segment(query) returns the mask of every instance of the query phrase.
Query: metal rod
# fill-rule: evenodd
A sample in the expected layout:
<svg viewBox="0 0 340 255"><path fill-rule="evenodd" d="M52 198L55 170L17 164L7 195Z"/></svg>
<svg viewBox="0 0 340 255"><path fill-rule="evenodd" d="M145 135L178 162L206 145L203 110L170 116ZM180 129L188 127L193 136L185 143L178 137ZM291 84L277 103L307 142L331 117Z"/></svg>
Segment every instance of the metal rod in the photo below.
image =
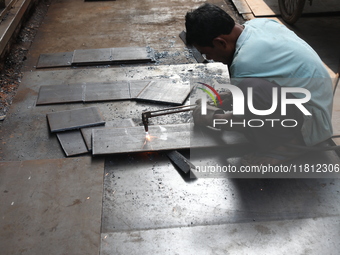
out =
<svg viewBox="0 0 340 255"><path fill-rule="evenodd" d="M182 112L193 110L196 106L196 104L192 105L188 105L175 107L159 110L143 112L142 115L142 119L144 127L146 132L148 132L148 119L152 117L159 116Z"/></svg>
<svg viewBox="0 0 340 255"><path fill-rule="evenodd" d="M197 106L195 105L186 105L188 106L184 106L169 108L161 110L152 111L148 112L150 113L150 117L159 116L170 114L182 112L189 111L195 108Z"/></svg>

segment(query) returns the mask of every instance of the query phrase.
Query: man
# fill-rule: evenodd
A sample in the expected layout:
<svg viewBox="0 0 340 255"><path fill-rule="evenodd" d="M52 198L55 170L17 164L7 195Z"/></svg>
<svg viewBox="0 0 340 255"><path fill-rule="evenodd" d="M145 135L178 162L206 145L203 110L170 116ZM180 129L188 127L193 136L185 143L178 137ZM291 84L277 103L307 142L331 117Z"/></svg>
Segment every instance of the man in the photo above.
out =
<svg viewBox="0 0 340 255"><path fill-rule="evenodd" d="M194 46L209 59L221 62L228 65L232 84L239 86L247 98L247 88L252 87L254 92L252 96L254 105L268 110L272 104L272 88L277 87L280 94L282 87L294 87L307 89L311 94L311 99L303 106L312 114L308 116L292 105L285 116L281 116L277 111L270 117L277 117L298 120L298 125L294 128L274 129L246 128L244 131L248 138L261 148L258 152L247 155L242 159L242 163L250 165L273 164L279 164L302 154L304 151L289 148L283 144L289 142L293 144L312 146L328 139L332 134L331 116L332 104L332 83L329 75L321 60L313 49L305 42L284 26L271 19L255 19L247 22L243 25L238 24L222 9L214 5L204 4L195 10L186 14L186 39L187 43ZM211 125L211 120L215 118L231 120L238 117L229 112L222 114L210 108L207 116L201 116L198 106L194 113L195 123L201 125ZM288 96L295 98L302 98L306 96L301 93L293 93ZM253 117L245 112L245 120ZM227 108L228 103L224 102L222 108Z"/></svg>

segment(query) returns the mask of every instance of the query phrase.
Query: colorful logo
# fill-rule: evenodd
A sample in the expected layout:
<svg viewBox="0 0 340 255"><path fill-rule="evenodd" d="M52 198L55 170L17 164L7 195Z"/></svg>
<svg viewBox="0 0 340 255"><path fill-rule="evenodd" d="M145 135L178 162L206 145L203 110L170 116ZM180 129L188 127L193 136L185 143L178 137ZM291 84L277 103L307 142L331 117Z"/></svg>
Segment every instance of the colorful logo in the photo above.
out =
<svg viewBox="0 0 340 255"><path fill-rule="evenodd" d="M207 84L201 82L197 82L200 84L205 86L213 92L216 96L216 98L215 98L215 96L208 90L204 88L198 87L198 89L200 89L209 95L209 96L213 101L216 107L217 105L217 101L216 99L217 98L220 106L221 104L222 106L222 100L220 96L216 90L211 86Z"/></svg>

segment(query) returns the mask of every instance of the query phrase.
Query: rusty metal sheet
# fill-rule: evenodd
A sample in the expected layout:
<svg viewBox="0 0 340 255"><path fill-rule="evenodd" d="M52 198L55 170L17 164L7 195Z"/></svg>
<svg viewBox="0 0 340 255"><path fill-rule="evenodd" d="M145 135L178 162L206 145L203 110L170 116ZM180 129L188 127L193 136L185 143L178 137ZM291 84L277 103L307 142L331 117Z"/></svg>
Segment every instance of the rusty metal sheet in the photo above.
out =
<svg viewBox="0 0 340 255"><path fill-rule="evenodd" d="M49 113L48 112L47 117L51 132L57 132L75 129L78 129L84 127L103 125L105 124L101 113L97 107L89 107L85 108Z"/></svg>
<svg viewBox="0 0 340 255"><path fill-rule="evenodd" d="M138 100L144 100L156 102L162 102L166 103L179 105L183 104L185 100L189 95L191 90L189 82L188 83L180 82L173 80L168 79L166 80L161 80L151 81L140 93L137 97Z"/></svg>
<svg viewBox="0 0 340 255"><path fill-rule="evenodd" d="M87 84L84 88L84 101L87 102L101 101L116 100L123 100L130 99L130 94L129 83L126 81L116 81L118 82L104 83L97 83Z"/></svg>
<svg viewBox="0 0 340 255"><path fill-rule="evenodd" d="M84 49L74 50L74 52L72 60L72 64L79 65L87 64L90 63L94 64L99 63L103 64L108 63L111 61L111 49L109 48L105 48L101 49Z"/></svg>
<svg viewBox="0 0 340 255"><path fill-rule="evenodd" d="M92 130L94 129L98 129L108 127L113 127L117 128L126 127L131 127L135 126L135 125L132 119L130 118L126 119L115 119L109 122L106 122L105 127L94 127L82 128L81 131L83 137L86 144L88 150L91 151L92 149Z"/></svg>
<svg viewBox="0 0 340 255"><path fill-rule="evenodd" d="M161 125L149 126L149 131L150 139L147 139L143 126L124 128L116 128L94 129L92 135L92 147L93 155L138 152L169 150L179 149L200 148L211 147L223 145L222 139L215 139L197 127L194 127L193 124L174 124L170 125ZM216 136L220 136L219 132Z"/></svg>
<svg viewBox="0 0 340 255"><path fill-rule="evenodd" d="M83 102L83 91L84 89L82 84L72 84L70 85L53 85L41 86L39 90L38 98L36 104L37 105L53 104L58 103Z"/></svg>
<svg viewBox="0 0 340 255"><path fill-rule="evenodd" d="M68 156L72 156L77 155L84 154L88 152L88 150L80 130L72 130L70 131L66 131L58 133L57 134L58 139L67 157Z"/></svg>
<svg viewBox="0 0 340 255"><path fill-rule="evenodd" d="M94 159L90 157L79 157L75 158L49 159L24 161L0 162L0 174L1 178L0 185L0 213L1 217L0 226L1 231L0 238L1 254L99 254L100 246L101 221L103 192L104 160Z"/></svg>

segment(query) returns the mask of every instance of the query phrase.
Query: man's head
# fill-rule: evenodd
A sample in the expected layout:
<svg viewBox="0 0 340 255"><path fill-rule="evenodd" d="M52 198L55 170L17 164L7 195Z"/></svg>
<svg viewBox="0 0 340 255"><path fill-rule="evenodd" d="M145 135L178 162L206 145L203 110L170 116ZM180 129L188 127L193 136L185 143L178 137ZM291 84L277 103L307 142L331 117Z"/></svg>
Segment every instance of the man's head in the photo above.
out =
<svg viewBox="0 0 340 255"><path fill-rule="evenodd" d="M237 38L232 33L235 26L235 21L222 9L214 5L206 3L195 10L187 13L185 17L186 23L185 22L186 30L186 38L187 44L195 46L202 54L206 54L207 58L222 62L226 64L230 64L234 53Z"/></svg>

